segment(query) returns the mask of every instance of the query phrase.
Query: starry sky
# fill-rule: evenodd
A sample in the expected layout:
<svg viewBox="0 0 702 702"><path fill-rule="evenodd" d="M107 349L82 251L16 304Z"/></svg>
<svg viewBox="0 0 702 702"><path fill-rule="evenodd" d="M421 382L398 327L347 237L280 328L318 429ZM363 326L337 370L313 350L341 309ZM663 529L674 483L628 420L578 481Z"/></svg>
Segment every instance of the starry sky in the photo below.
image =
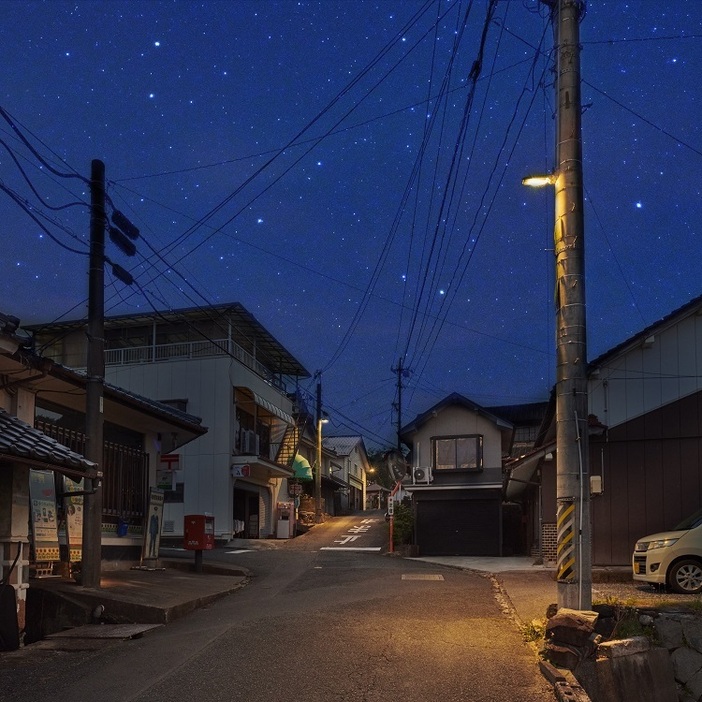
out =
<svg viewBox="0 0 702 702"><path fill-rule="evenodd" d="M453 391L485 406L544 401L555 380L553 193L523 188L522 176L554 168L553 36L545 6L537 0L477 0L218 0L77 0L23 1L0 2L0 108L0 206L2 234L0 309L27 324L81 318L86 314L90 160L105 162L109 198L142 230L135 257L126 257L108 241L107 256L132 273L137 282L127 287L106 268L106 313L123 314L239 301L311 372L320 371L329 434L363 433L369 447L395 444L398 366L403 366L402 421L406 422ZM702 2L686 0L591 0L581 24L588 350L590 360L702 293L701 135ZM302 386L314 393L314 378Z"/></svg>

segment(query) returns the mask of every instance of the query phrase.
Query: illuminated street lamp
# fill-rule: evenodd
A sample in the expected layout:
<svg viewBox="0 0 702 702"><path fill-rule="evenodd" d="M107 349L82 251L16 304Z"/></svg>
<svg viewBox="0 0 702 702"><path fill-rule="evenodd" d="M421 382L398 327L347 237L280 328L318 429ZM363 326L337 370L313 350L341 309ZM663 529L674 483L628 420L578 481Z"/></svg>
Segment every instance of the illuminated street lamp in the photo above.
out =
<svg viewBox="0 0 702 702"><path fill-rule="evenodd" d="M584 245L584 208L582 160L579 23L584 13L584 3L573 0L542 0L550 9L555 31L557 52L556 89L557 104L555 174L524 178L521 183L534 187L549 185L555 186L555 212L554 239L556 298L556 433L557 455L556 486L557 561L556 576L559 608L590 610L592 606L592 576L588 436L588 409Z"/></svg>
<svg viewBox="0 0 702 702"><path fill-rule="evenodd" d="M322 523L322 509L321 486L322 456L322 425L328 423L328 418L320 418L317 422L317 454L315 478L315 523Z"/></svg>
<svg viewBox="0 0 702 702"><path fill-rule="evenodd" d="M537 175L530 175L522 178L522 184L529 187L543 187L556 184L557 178L557 174L539 174Z"/></svg>

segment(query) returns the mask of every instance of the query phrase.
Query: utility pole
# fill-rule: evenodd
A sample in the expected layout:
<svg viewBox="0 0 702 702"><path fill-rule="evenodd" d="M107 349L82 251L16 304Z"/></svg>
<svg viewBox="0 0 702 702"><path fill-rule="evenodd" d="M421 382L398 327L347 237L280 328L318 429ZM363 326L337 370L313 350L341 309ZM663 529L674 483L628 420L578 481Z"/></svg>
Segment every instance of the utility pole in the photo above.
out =
<svg viewBox="0 0 702 702"><path fill-rule="evenodd" d="M316 430L316 445L317 449L316 454L315 479L315 523L322 523L321 473L322 469L322 438L321 434L322 430L322 398L321 371L317 371L316 402L316 420L315 424Z"/></svg>
<svg viewBox="0 0 702 702"><path fill-rule="evenodd" d="M105 166L101 160L92 160L90 186L91 194L88 319L87 332L86 430L86 457L101 468L103 461L103 400L104 378L104 275L106 218L105 209ZM90 588L100 588L102 513L102 490L99 479L93 479L92 490L85 486L82 543L82 586Z"/></svg>
<svg viewBox="0 0 702 702"><path fill-rule="evenodd" d="M406 372L403 366L403 359L400 358L396 367L391 368L392 372L397 374L397 382L398 400L396 405L393 405L397 411L397 446L398 452L402 450L401 432L402 422L402 388L403 390L402 379L405 372Z"/></svg>
<svg viewBox="0 0 702 702"><path fill-rule="evenodd" d="M556 95L557 103L554 242L555 248L557 304L556 320L557 342L556 403L557 475L557 586L559 607L586 610L592 607L592 577L588 434L588 418L583 193L581 118L581 94L579 22L583 15L585 3L581 0L543 0L551 9L557 55Z"/></svg>

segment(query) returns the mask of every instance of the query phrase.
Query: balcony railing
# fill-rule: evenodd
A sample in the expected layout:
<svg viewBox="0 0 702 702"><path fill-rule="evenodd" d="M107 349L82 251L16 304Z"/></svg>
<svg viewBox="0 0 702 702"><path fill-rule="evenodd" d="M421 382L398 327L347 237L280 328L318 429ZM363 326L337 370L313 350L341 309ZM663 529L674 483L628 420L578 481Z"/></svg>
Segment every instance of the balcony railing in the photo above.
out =
<svg viewBox="0 0 702 702"><path fill-rule="evenodd" d="M164 361L183 359L197 359L227 355L232 356L270 383L279 388L283 385L274 376L272 372L252 355L230 339L207 340L157 345L111 349L105 351L105 365L123 365L141 363L156 363Z"/></svg>

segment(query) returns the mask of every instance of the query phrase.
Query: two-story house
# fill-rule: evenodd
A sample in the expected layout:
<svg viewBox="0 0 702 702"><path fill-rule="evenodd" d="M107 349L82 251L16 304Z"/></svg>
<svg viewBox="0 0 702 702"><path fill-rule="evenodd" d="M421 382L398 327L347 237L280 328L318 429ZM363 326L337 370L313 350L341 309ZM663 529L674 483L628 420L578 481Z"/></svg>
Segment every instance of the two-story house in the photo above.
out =
<svg viewBox="0 0 702 702"><path fill-rule="evenodd" d="M370 465L362 436L330 436L324 438L323 445L335 453L331 463L332 476L343 483L341 489L337 491L338 509L335 513L352 512L365 509L365 493L368 473Z"/></svg>
<svg viewBox="0 0 702 702"><path fill-rule="evenodd" d="M669 530L702 505L702 297L698 297L591 361L588 370L588 399L589 469L591 494L592 554L593 566L629 565L636 540L648 534ZM558 454L555 439L555 400L552 400L535 451L511 465L507 492L509 499L522 499L527 524L533 525L531 540L545 560L554 561L556 557L556 489Z"/></svg>
<svg viewBox="0 0 702 702"><path fill-rule="evenodd" d="M111 382L200 417L209 428L208 434L178 451L161 457L158 483L166 492L164 511L164 535L182 535L185 514L208 514L214 516L215 537L220 541L236 537L259 538L276 535L276 507L281 498L288 501L287 480L295 475L292 467L299 440L294 401L297 382L310 374L280 342L239 303L217 306L115 316L105 319L105 376ZM47 355L75 368L84 367L86 355L85 337L79 322L44 325L36 329L37 343L44 345Z"/></svg>
<svg viewBox="0 0 702 702"><path fill-rule="evenodd" d="M453 393L401 428L401 439L411 448L412 485L405 488L412 494L415 520L415 542L421 555L502 556L502 493L503 483L502 460L509 452L513 436L513 425L457 393Z"/></svg>

